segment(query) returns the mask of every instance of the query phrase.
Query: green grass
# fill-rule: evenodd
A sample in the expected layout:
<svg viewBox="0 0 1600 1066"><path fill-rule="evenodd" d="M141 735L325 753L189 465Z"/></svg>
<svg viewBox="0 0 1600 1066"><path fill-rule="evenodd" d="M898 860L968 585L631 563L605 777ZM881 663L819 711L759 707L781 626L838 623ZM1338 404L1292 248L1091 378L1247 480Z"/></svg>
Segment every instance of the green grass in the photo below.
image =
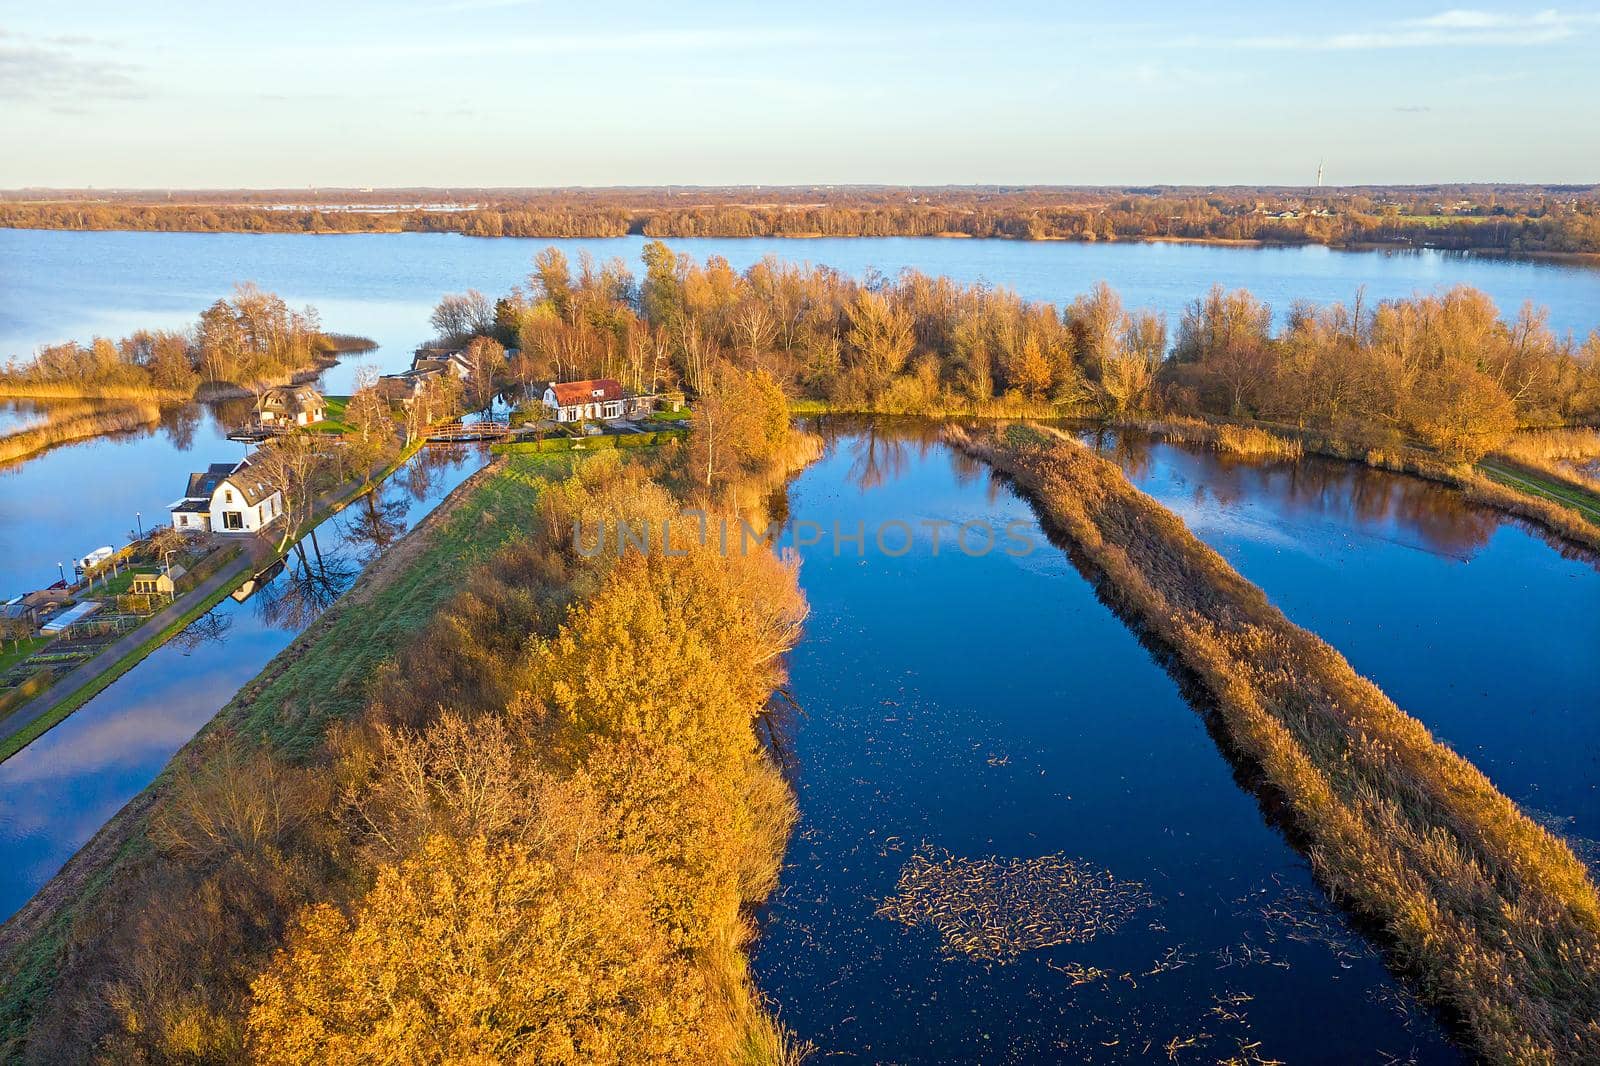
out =
<svg viewBox="0 0 1600 1066"><path fill-rule="evenodd" d="M49 643L54 638L41 636L23 638L14 648L8 642L0 643L0 675L2 675L32 654Z"/></svg>
<svg viewBox="0 0 1600 1066"><path fill-rule="evenodd" d="M353 428L344 420L350 398L343 396L325 396L325 416L323 420L311 424L306 427L309 431L330 432L343 434L351 432Z"/></svg>
<svg viewBox="0 0 1600 1066"><path fill-rule="evenodd" d="M1574 509L1591 522L1600 524L1600 499L1575 487L1544 478L1522 469L1516 469L1492 460L1483 460L1478 465L1479 469L1491 479L1515 490L1546 499Z"/></svg>
<svg viewBox="0 0 1600 1066"><path fill-rule="evenodd" d="M535 502L539 477L562 477L572 466L567 456L510 455L504 468L481 483L430 536L426 547L403 570L356 604L337 603L312 630L298 639L239 697L235 712L242 731L264 736L278 748L304 755L320 744L329 721L353 714L362 704L375 671L431 619L438 608L459 590L469 570L519 534Z"/></svg>

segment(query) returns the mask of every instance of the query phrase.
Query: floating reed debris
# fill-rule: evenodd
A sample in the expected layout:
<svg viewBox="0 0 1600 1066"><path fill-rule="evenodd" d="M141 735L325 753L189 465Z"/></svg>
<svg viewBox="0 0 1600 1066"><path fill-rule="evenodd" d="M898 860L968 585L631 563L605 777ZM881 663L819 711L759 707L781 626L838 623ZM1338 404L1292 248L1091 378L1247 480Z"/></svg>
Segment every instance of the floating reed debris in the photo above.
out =
<svg viewBox="0 0 1600 1066"><path fill-rule="evenodd" d="M1087 941L1103 933L1115 932L1129 917L1154 903L1141 883L1119 880L1106 870L1056 854L1027 859L964 859L924 844L903 866L895 894L882 903L876 913L910 927L928 923L939 932L945 955L1005 963L1028 951Z"/></svg>
<svg viewBox="0 0 1600 1066"><path fill-rule="evenodd" d="M1396 963L1415 977L1420 994L1460 1025L1464 1041L1485 1060L1521 1063L1600 1062L1600 899L1586 869L1565 843L1529 818L1470 763L1439 742L1321 639L1295 625L1167 509L1129 484L1120 471L1059 431L1014 425L1001 432L949 430L951 443L1008 475L1033 501L1048 525L1073 543L1074 557L1110 604L1163 648L1212 699L1216 728L1233 755L1260 775L1328 893L1380 929Z"/></svg>

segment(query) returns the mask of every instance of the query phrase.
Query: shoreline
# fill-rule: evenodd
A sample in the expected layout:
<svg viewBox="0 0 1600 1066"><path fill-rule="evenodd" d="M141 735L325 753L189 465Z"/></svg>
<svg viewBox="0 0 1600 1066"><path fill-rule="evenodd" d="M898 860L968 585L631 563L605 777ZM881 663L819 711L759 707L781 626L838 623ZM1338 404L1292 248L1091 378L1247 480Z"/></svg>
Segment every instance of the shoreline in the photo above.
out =
<svg viewBox="0 0 1600 1066"><path fill-rule="evenodd" d="M876 234L778 233L659 235L631 229L623 233L577 235L561 233L489 234L398 226L384 228L308 230L285 227L274 229L220 227L197 229L0 225L0 230L23 232L118 233L155 233L173 235L219 235L328 237L384 236L404 234L454 236L477 240L567 241L572 240L659 240L667 243L689 240L945 240L1000 241L1010 243L1109 245L1126 244L1187 245L1245 249L1278 249L1325 248L1331 251L1356 253L1435 252L1464 256L1600 267L1600 252L1520 250L1494 247L1455 248L1442 245L1400 240L1392 241L1357 240L1336 242L1258 238L1194 237L1154 235L1124 235L1107 237L978 235L954 230L932 233Z"/></svg>

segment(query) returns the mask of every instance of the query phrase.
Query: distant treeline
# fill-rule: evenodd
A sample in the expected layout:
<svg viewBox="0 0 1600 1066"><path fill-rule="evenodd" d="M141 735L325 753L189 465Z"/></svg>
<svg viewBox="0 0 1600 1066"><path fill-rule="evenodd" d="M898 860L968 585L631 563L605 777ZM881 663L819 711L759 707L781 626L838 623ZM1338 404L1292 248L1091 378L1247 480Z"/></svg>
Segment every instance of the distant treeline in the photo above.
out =
<svg viewBox="0 0 1600 1066"><path fill-rule="evenodd" d="M1425 189L959 189L589 190L434 192L386 202L395 195L312 195L288 192L262 203L263 194L190 194L187 200L157 201L138 193L91 200L83 194L33 194L38 198L0 198L0 227L45 229L335 233L350 232L452 232L485 237L595 238L640 234L654 237L959 236L1018 239L1250 241L1339 245L1375 244L1521 253L1600 254L1600 197L1592 187L1434 187ZM443 204L440 195L462 200Z"/></svg>

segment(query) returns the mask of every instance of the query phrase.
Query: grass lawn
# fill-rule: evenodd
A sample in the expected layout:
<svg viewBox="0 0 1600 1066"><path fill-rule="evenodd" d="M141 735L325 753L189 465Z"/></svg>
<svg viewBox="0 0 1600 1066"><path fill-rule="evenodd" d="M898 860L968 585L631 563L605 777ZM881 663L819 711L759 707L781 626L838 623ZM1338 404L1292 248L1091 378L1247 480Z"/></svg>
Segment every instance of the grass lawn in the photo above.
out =
<svg viewBox="0 0 1600 1066"><path fill-rule="evenodd" d="M9 641L0 643L0 674L3 674L27 657L50 642L54 638L41 636L36 636L23 639L14 646Z"/></svg>
<svg viewBox="0 0 1600 1066"><path fill-rule="evenodd" d="M352 428L343 420L351 397L347 396L325 396L325 416L323 420L309 425L307 429L320 432L348 433Z"/></svg>

